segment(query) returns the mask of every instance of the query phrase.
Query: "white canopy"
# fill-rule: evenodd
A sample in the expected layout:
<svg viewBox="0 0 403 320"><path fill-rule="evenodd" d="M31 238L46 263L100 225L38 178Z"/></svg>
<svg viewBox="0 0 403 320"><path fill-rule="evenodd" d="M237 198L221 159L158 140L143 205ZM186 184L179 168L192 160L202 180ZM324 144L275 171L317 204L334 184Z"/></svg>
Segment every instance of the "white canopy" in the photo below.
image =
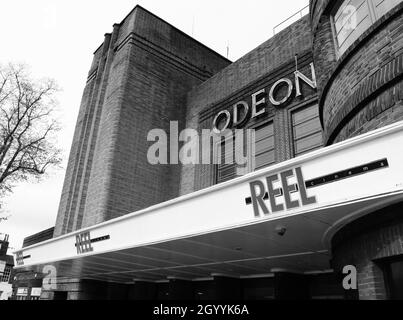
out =
<svg viewBox="0 0 403 320"><path fill-rule="evenodd" d="M356 218L403 200L403 121L343 142L264 169L240 178L112 220L25 248L16 252L17 269L41 272L49 265L56 267L58 277L66 277L130 283L135 279L151 281L164 280L173 277L189 280L208 277L217 274L239 277L273 273L279 271L306 273L323 272L329 269L331 238L340 228ZM298 173L302 174L303 180L298 179Z"/></svg>

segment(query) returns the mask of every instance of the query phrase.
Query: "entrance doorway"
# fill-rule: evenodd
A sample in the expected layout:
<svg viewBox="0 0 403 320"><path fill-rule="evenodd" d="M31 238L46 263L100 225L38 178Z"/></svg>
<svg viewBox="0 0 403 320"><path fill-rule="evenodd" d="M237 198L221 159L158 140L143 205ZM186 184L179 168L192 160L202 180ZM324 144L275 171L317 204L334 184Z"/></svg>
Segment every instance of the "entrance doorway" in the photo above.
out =
<svg viewBox="0 0 403 320"><path fill-rule="evenodd" d="M385 263L385 276L386 284L389 292L389 298L393 300L403 300L403 256L398 259L390 260Z"/></svg>

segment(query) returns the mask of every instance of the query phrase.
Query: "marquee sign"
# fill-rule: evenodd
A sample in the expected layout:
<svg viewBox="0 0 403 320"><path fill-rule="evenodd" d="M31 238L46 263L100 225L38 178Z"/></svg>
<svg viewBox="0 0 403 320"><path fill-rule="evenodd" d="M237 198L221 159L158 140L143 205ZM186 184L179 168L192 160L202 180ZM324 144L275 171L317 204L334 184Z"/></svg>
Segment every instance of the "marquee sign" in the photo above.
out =
<svg viewBox="0 0 403 320"><path fill-rule="evenodd" d="M283 78L277 81L270 87L260 89L251 95L251 104L244 100L239 101L233 105L231 109L221 111L214 117L213 124L213 130L218 133L230 128L240 127L250 120L261 116L268 112L266 108L269 102L276 107L281 107L290 100L294 91L294 83L295 85L295 98L302 96L301 81L309 86L313 89L317 89L317 84L314 66L314 64L310 62L311 75L311 79L307 76L297 70L294 73L294 82L288 78ZM277 97L276 93L280 90L281 87L286 87L285 94L283 97Z"/></svg>
<svg viewBox="0 0 403 320"><path fill-rule="evenodd" d="M270 212L265 202L266 198L270 200L271 212L280 212L286 209L292 209L316 203L317 201L315 196L308 196L306 191L305 182L302 173L301 167L297 167L297 168L284 171L279 174L274 174L266 177L266 180L268 192L266 192L266 187L261 180L257 180L250 182L251 198L246 199L247 204L253 203L254 213L256 217L260 217L260 211L267 215ZM298 182L295 184L289 184L289 178L295 175ZM277 203L276 197L284 196L284 203ZM275 188L274 183L280 180L281 187ZM292 199L291 195L294 193L299 195L299 199Z"/></svg>
<svg viewBox="0 0 403 320"><path fill-rule="evenodd" d="M336 172L306 181L304 180L301 167L298 167L293 170L288 170L277 174L271 175L266 177L266 185L260 180L250 182L251 197L245 199L246 205L252 204L255 216L259 217L261 212L266 215L271 213L265 200L269 200L272 213L280 212L285 210L293 209L317 203L316 196L307 196L307 190L312 188L350 178L377 170L381 169L385 169L389 167L388 160L385 158L380 160L375 161ZM297 183L291 185L288 179L296 175ZM277 203L277 197L284 196L285 203ZM280 182L280 187L274 188L274 182ZM292 194L297 194L299 195L292 200Z"/></svg>
<svg viewBox="0 0 403 320"><path fill-rule="evenodd" d="M4 261L0 261L0 274L3 274L6 266L6 262Z"/></svg>
<svg viewBox="0 0 403 320"><path fill-rule="evenodd" d="M150 252L151 258L154 251L142 250L147 247L167 243L172 250L180 252L182 246L175 243L188 239L197 251L197 245L190 240L196 237L213 246L218 237L228 237L229 242L240 229L247 229L251 232L259 231L263 234L283 223L290 227L298 238L302 247L309 248L315 252L326 250L324 239L335 226L340 226L354 216L373 212L377 206L385 206L396 201L403 201L403 149L395 146L403 144L403 121L354 138L257 171L244 176L152 207L40 243L27 247L16 252L17 268L25 270L59 261L78 261L74 272L83 272L80 264L92 263L89 257L99 255L131 261L133 252L141 256ZM286 245L280 248L276 245L262 247L262 257L293 254ZM220 254L216 253L207 259L214 260ZM125 254L114 256L112 252L122 252ZM67 272L73 272L67 265ZM113 268L112 264L104 268Z"/></svg>

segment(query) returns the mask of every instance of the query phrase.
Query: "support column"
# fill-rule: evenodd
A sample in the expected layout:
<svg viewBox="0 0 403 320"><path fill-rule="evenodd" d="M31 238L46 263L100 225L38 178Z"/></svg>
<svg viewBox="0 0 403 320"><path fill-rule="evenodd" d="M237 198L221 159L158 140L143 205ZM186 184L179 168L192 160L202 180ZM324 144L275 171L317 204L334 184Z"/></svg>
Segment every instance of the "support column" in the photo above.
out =
<svg viewBox="0 0 403 320"><path fill-rule="evenodd" d="M399 257L403 254L403 218L401 214L403 206L401 202L371 213L351 222L338 231L332 238L332 268L337 272L342 273L345 266L353 266L356 270L356 277L358 292L359 300L384 300L390 298L386 281L387 279L384 274L387 270L387 266L390 261Z"/></svg>

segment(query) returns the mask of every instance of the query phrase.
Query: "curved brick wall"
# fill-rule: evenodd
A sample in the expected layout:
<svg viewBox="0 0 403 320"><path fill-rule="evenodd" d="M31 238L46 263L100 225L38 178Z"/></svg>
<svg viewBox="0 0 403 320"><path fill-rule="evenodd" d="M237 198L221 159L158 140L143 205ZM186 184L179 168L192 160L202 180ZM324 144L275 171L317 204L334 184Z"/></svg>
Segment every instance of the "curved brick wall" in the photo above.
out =
<svg viewBox="0 0 403 320"><path fill-rule="evenodd" d="M381 263L383 259L403 254L403 218L401 214L402 202L365 216L349 224L338 232L333 238L332 243L332 267L339 272L347 265L354 265L357 269L359 297L364 300L371 299L388 299L383 272L381 268Z"/></svg>
<svg viewBox="0 0 403 320"><path fill-rule="evenodd" d="M337 61L330 20L330 16L327 12L331 5L331 0L310 0L310 12L313 41L313 50L316 74L318 85L318 92L319 98L322 94L322 91L334 70Z"/></svg>
<svg viewBox="0 0 403 320"><path fill-rule="evenodd" d="M322 122L324 129L325 142L329 145L394 122L403 119L402 105L403 56L403 3L397 6L379 20L358 39L341 57L337 59L330 18L333 2L326 0L312 0L310 4L313 35L313 48L315 65L318 81L318 89Z"/></svg>

